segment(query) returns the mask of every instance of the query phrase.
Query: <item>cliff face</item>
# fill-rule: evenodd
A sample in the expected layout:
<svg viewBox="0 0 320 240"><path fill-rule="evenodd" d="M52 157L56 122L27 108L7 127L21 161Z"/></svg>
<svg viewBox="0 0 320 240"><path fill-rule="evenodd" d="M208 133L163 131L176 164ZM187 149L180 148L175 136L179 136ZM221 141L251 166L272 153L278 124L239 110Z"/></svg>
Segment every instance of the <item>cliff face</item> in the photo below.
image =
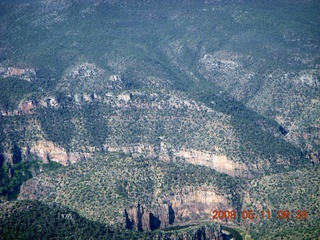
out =
<svg viewBox="0 0 320 240"><path fill-rule="evenodd" d="M174 223L175 217L175 212L171 205L164 205L157 209L157 212L161 214L159 216L149 212L144 209L145 208L138 203L137 207L130 208L127 210L125 210L126 224L126 228L131 229L138 231L150 231L155 230L159 228L163 228L170 227L170 225ZM163 235L157 234L151 238L157 240L167 239L176 240L195 240L193 239L202 240L223 240L221 229L217 226L208 224L207 225L192 227L187 227L187 229L172 232L168 231Z"/></svg>
<svg viewBox="0 0 320 240"><path fill-rule="evenodd" d="M138 203L136 207L130 207L124 210L126 224L126 228L131 229L138 231L146 231L166 228L175 223L176 214L172 207L172 205L168 204L162 204L153 209L148 210L143 206Z"/></svg>
<svg viewBox="0 0 320 240"><path fill-rule="evenodd" d="M133 229L137 231L145 231L154 230L160 227L161 222L158 218L154 217L154 215L146 210L145 208L138 203L137 207L132 207L127 210L125 208L125 214L126 228L131 229Z"/></svg>
<svg viewBox="0 0 320 240"><path fill-rule="evenodd" d="M67 165L83 160L91 156L91 153L83 152L68 152L63 148L58 146L52 142L51 141L47 141L41 140L43 141L38 141L33 143L29 149L28 148L29 152L30 153L46 162L50 161L54 161L66 166Z"/></svg>
<svg viewBox="0 0 320 240"><path fill-rule="evenodd" d="M160 145L159 152L155 152L153 147L149 145L138 145L118 147L109 147L107 151L114 152L122 152L126 154L131 154L136 157L140 156L154 158L159 158L159 160L168 161L181 161L197 165L208 167L213 169L219 172L225 173L231 176L241 176L250 177L251 175L248 168L245 164L230 160L226 155L220 154L216 152L202 151L194 149L182 149L178 150L170 148L168 148L166 143L162 142Z"/></svg>
<svg viewBox="0 0 320 240"><path fill-rule="evenodd" d="M220 155L215 154L211 152L204 151L200 151L193 149L184 149L179 151L175 152L175 155L180 158L184 159L186 162L198 165L209 167L216 170L217 171L225 173L232 176L248 176L248 167L244 164L236 162L231 160L225 155L220 154Z"/></svg>
<svg viewBox="0 0 320 240"><path fill-rule="evenodd" d="M29 159L33 160L37 159L47 163L51 161L57 162L65 166L84 160L92 156L92 152L68 152L63 148L56 144L51 141L41 140L36 141L32 141L22 147L16 146L18 150L19 156L20 161L30 160ZM4 157L11 163L14 164L15 161L14 156L10 151L3 153Z"/></svg>
<svg viewBox="0 0 320 240"><path fill-rule="evenodd" d="M282 145L293 151L290 156L285 152L280 150L274 151L271 145L276 139L271 134L267 142L255 141L253 145L251 140L242 141L237 129L233 125L233 118L228 114L224 113L197 100L188 93L167 89L125 90L125 79L120 75L111 74L108 70L103 69L92 63L82 62L66 70L56 87L57 93L35 98L23 98L19 103L16 109L10 112L2 110L5 131L4 152L9 153L13 134L16 135L16 141L19 148L28 150L31 154L44 161L50 160L59 162L65 165L85 159L93 152L122 152L138 157L154 158L165 161L181 161L211 168L217 171L232 176L251 177L254 172L262 172L268 168L278 169L276 165L291 166L291 159L300 159L301 155L283 141ZM254 129L257 136L262 135L262 129ZM268 153L266 149L272 149L272 156ZM28 126L28 122L32 122L33 126ZM278 149L285 149L280 145ZM93 151L87 149L94 147ZM29 159L22 156L24 160Z"/></svg>
<svg viewBox="0 0 320 240"><path fill-rule="evenodd" d="M138 203L136 206L130 207L125 209L126 227L130 229L134 229L140 231L160 229L166 228L175 225L190 221L194 221L200 219L211 220L211 212L215 209L232 209L232 206L225 196L218 195L216 190L212 187L188 187L172 193L167 196L162 196L162 201L166 201L166 204L158 204L151 208L147 208Z"/></svg>

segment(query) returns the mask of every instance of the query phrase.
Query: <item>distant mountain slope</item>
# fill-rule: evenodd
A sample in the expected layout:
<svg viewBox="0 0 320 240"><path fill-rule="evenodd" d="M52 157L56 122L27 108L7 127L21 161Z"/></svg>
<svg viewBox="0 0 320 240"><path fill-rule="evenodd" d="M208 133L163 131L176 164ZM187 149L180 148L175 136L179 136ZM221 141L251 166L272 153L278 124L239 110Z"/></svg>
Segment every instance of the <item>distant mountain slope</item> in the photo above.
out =
<svg viewBox="0 0 320 240"><path fill-rule="evenodd" d="M132 91L107 90L105 93L87 92L65 93L36 100L22 102L19 106L18 117L13 110L12 116L5 116L2 121L5 139L3 141L6 157L10 159L12 150L11 144L13 140L17 143L20 150L21 158L25 160L39 158L45 161L57 161L65 165L82 160L96 152L119 152L130 153L136 156L146 156L167 161L184 161L206 166L231 175L250 176L257 173L276 172L294 169L309 163L304 159L305 155L299 148L283 140L278 132L279 125L247 109L241 103L235 102L230 107L225 96L217 96L210 93L200 94L199 97L204 103L194 100L190 94L167 90L155 91L147 89ZM21 123L22 128L7 128Z"/></svg>
<svg viewBox="0 0 320 240"><path fill-rule="evenodd" d="M40 123L41 134L34 131L8 134L4 131L5 139L2 143L5 159L10 159L10 144L15 140L22 149L32 148L23 140L27 135L52 141L70 155L74 152L90 152L85 149L107 144L115 148L125 148L129 145L144 145L146 141L135 135L134 142L126 137L134 134L127 125L115 120L119 126L111 126L102 119L113 119L110 109L115 110L114 101L106 100L105 95L119 96L119 90L145 92L163 95L157 89L166 89L184 91L188 101L204 102L212 110L232 116L231 120L225 121L228 125L218 128L231 129L230 133L221 133L228 141L221 146L220 130L213 130L214 134L190 144L186 142L187 136L204 135L208 122L200 123L178 137L180 148L211 151L215 148L224 148L224 155L239 162L254 158L282 162L287 166L291 160L300 162L306 156L316 163L319 155L319 116L318 85L319 67L317 63L319 43L318 38L319 32L315 29L317 4L310 2L303 5L299 2L291 3L292 11L298 7L300 11L296 18L291 18L290 11L286 9L278 20L274 20L287 3L284 1L276 5L246 1L242 4L235 2L201 2L187 1L170 3L165 1L158 3L154 1L64 1L58 3L50 1L26 1L20 4L6 1L2 2L1 29L2 59L0 71L1 81L9 92L16 92L11 98L3 97L2 114L8 122L15 122L13 115L22 115L34 112L38 120L30 120L32 125ZM150 118L146 118L153 133L147 133L137 126L137 116L130 125L146 137L154 141L163 135L177 138L178 129L166 133L165 124L176 126L176 122L165 123L160 121L155 125ZM82 106L82 110L74 109L74 103L94 101L109 102L107 110L97 106ZM46 102L50 98L59 103L64 109L53 110ZM37 110L36 104L49 106L44 112ZM122 112L121 118L131 119L131 112ZM80 124L94 115L97 119L87 124ZM307 21L305 29L301 32L302 18ZM113 136L111 132L123 132L124 136ZM64 157L73 163L78 157L69 157ZM83 138L73 128L82 129ZM158 146L147 141L153 150ZM88 108L99 108L90 114ZM10 80L11 76L22 80ZM183 119L191 118L188 113ZM16 81L15 86L8 82ZM212 122L217 120L208 116ZM60 123L52 126L53 121ZM190 124L184 121L183 126ZM127 108L135 107L127 104ZM294 145L286 144L284 140ZM130 100L125 96L124 101Z"/></svg>
<svg viewBox="0 0 320 240"><path fill-rule="evenodd" d="M317 195L319 191L315 187L319 174L317 170L320 159L320 26L320 3L315 0L260 0L197 1L193 0L172 1L100 0L2 0L0 4L0 172L1 190L19 186L21 181L33 176L22 188L20 198L52 200L67 206L92 219L137 230L152 230L172 225L172 211L176 212L175 224L197 223L210 217L211 206L240 209L250 204L259 209L259 195L274 208L279 207L273 197L264 190L270 188L269 180L289 186L300 198L296 199L276 186L271 191L275 196L277 190L282 199L290 199L293 207L301 207L303 203L318 205L316 198L306 199L300 190L305 189ZM67 168L37 175L24 161L60 162ZM260 229L273 229L271 236L280 237L281 226L277 222L251 226L240 222L241 226L257 237ZM317 234L315 217L299 228ZM295 236L296 222L283 225L289 236ZM294 187L290 181L298 177L305 180ZM250 196L253 200L249 203L245 196ZM170 184L174 184L174 190L170 191Z"/></svg>

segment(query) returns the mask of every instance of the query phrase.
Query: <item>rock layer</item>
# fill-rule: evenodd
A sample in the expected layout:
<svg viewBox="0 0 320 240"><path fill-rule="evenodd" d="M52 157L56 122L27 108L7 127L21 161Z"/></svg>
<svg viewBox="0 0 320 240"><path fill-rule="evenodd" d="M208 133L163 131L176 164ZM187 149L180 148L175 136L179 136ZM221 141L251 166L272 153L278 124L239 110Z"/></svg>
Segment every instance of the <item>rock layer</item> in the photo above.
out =
<svg viewBox="0 0 320 240"><path fill-rule="evenodd" d="M197 188L193 187L189 187L173 193L165 197L167 203L162 203L148 209L147 207L143 206L139 203L135 206L128 207L124 211L126 226L129 229L133 229L139 231L143 231L154 230L159 228L162 229L179 224L200 219L205 220L211 220L211 212L215 209L232 209L232 207L225 196L218 195L216 190L211 187L201 187Z"/></svg>

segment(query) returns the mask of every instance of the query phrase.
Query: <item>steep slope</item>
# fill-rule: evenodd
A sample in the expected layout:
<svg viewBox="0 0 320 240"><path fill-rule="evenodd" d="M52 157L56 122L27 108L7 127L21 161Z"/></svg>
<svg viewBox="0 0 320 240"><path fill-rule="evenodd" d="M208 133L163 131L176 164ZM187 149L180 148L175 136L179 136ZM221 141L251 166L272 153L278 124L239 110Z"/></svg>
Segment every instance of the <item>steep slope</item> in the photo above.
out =
<svg viewBox="0 0 320 240"><path fill-rule="evenodd" d="M269 209L271 212L270 219L264 220L253 221L255 224L248 220L242 221L251 232L251 236L255 239L312 239L320 236L319 226L320 224L320 207L319 184L320 170L318 165L315 169L303 169L283 174L277 174L250 181L247 186L247 193L243 200L243 209L252 210L259 214L260 211Z"/></svg>
<svg viewBox="0 0 320 240"><path fill-rule="evenodd" d="M37 201L22 201L18 202L12 202L0 203L0 229L1 239L39 239L44 238L48 239L53 238L66 238L71 237L79 239L87 239L91 237L95 239L102 238L112 239L114 237L121 239L121 235L117 233L110 227L85 219L78 214L65 207L63 207L53 203L49 204L45 204Z"/></svg>
<svg viewBox="0 0 320 240"><path fill-rule="evenodd" d="M89 219L137 230L152 230L178 224L195 224L209 219L213 207L223 210L267 207L276 211L285 206L295 211L307 204L306 210L313 216L302 222L288 221L282 225L274 219L263 222L236 221L243 229L248 230L253 237L264 238L258 232L270 231L270 237L317 237L318 211L311 206L318 206L318 168L320 153L319 43L320 35L319 27L320 5L316 0L253 1L249 0L206 1L102 0L3 0L0 5L0 192L11 191L33 175L22 187L19 199L37 199L56 202L69 207ZM33 160L39 160L45 163L59 162L67 168L34 175ZM191 239L202 226L189 231ZM116 153L126 153L126 157L119 157ZM282 185L293 191L285 191ZM275 196L282 197L278 202Z"/></svg>
<svg viewBox="0 0 320 240"><path fill-rule="evenodd" d="M88 157L90 153L104 149L126 149L136 147L159 150L162 136L173 141L165 142L169 152L176 152L176 157L191 155L200 151L198 158L202 159L211 152L219 152L208 158L222 158L231 160L234 167L222 170L231 174L241 175L253 172L275 171L274 165L280 164L283 169L300 166L304 162L318 162L318 133L317 68L316 61L318 44L316 40L318 32L312 32L313 28L307 28L301 44L294 36L290 42L282 28L272 29L269 22L278 12L265 12L263 3L255 12L250 1L241 6L236 2L175 2L176 9L168 11L168 3L121 1L104 2L98 1L61 1L57 4L51 1L28 1L24 4L17 4L4 1L1 6L5 10L1 16L3 50L1 66L1 83L6 84L7 91L14 92L19 88L26 89L8 98L3 93L2 116L2 127L5 140L1 143L5 160L11 161L10 152L13 142L17 143L23 153L24 160L37 156L45 161L52 160L68 164ZM289 47L292 51L275 63L271 53L263 56L258 44L279 50ZM299 71L292 70L299 62L286 65L287 59L297 55L297 44L310 60L299 65ZM263 30L268 30L249 47L245 47L246 39L250 40L254 30L262 34ZM292 19L286 15L291 24L289 30L295 32L300 19ZM146 115L146 108L150 114L142 123L140 115ZM307 16L313 25L315 17L314 13ZM302 10L307 11L313 6L310 2ZM300 108L287 110L289 103ZM167 108L160 109L162 101L166 101ZM48 149L40 153L36 150L44 147ZM27 129L21 129L18 125L28 125ZM195 119L194 115L200 114L204 117ZM241 38L241 32L249 38ZM298 2L292 7L301 7ZM163 153L154 153L158 158ZM235 174L235 168L242 170ZM206 103L207 111L201 104ZM270 99L278 99L276 104ZM158 120L155 125L153 115ZM181 119L171 118L169 114ZM269 38L262 38L269 33ZM163 158L170 158L168 153ZM240 40L234 44L235 38ZM282 74L290 77L282 78ZM180 113L186 109L188 113ZM136 135L133 130L141 133Z"/></svg>
<svg viewBox="0 0 320 240"><path fill-rule="evenodd" d="M57 202L78 212L83 216L96 221L142 231L153 230L160 228L166 228L172 225L210 221L212 208L227 208L240 206L240 197L237 191L239 187L239 180L206 168L190 164L158 162L154 160L136 159L129 157L114 155L107 157L97 157L85 162L81 162L55 172L40 175L26 182L21 188L19 199L36 199L47 202Z"/></svg>
<svg viewBox="0 0 320 240"><path fill-rule="evenodd" d="M72 209L82 216L92 220L104 223L108 223L119 228L125 228L140 231L147 231L178 226L198 224L212 221L212 210L218 211L235 210L237 214L237 219L218 218L215 222L232 227L236 226L244 229L255 239L309 239L319 235L319 185L319 166L315 169L304 169L282 174L275 174L251 180L233 178L210 169L189 164L160 162L143 159L139 160L113 154L108 157L97 157L86 162L80 162L55 172L50 172L38 176L26 182L21 188L19 199L29 199L40 200L47 203L55 202ZM247 213L246 215L240 213L251 211L256 215L252 220ZM265 213L262 219L261 210ZM285 211L289 211L289 217Z"/></svg>
<svg viewBox="0 0 320 240"><path fill-rule="evenodd" d="M68 239L126 239L175 239L183 237L186 239L205 239L222 240L222 234L219 226L212 224L205 224L198 226L188 227L175 232L171 231L163 232L143 233L124 231L123 229L119 229L83 218L78 213L74 212L67 208L53 203L46 204L36 201L18 201L20 202L0 203L0 227L1 239L40 239L44 238L51 239L51 238Z"/></svg>

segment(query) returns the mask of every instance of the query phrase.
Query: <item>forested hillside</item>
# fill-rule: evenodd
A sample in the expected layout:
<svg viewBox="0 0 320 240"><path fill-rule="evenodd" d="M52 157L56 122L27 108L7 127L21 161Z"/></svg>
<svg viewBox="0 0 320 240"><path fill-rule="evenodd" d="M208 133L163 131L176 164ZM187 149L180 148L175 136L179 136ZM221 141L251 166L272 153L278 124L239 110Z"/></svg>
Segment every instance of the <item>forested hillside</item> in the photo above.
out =
<svg viewBox="0 0 320 240"><path fill-rule="evenodd" d="M313 206L319 206L319 190L316 186L319 177L320 149L320 18L320 4L315 0L254 1L250 0L205 1L185 0L180 1L130 0L2 0L0 4L0 191L1 207L17 209L20 204L32 204L32 215L44 207L52 216L57 209L48 207L50 200L78 215L74 230L83 225L98 229L93 237L98 238L125 232L134 238L135 231L143 231L142 238L161 229L185 229L191 238L199 231L199 238L204 238L204 232L217 239L222 238L219 226L199 226L205 222L211 222L211 213L215 207L219 210L235 209L240 212L250 207L259 212L263 204L276 212L282 208L309 211L309 217L302 222L288 221L283 225L276 219L250 222L239 219L232 224L220 218L219 224L236 227L253 238L289 238L305 239L318 237L319 213ZM6 216L9 225L0 225L0 231L6 231L8 240L15 235L25 239L20 230L7 230L14 220ZM29 219L29 212L11 218ZM56 237L67 236L59 232Z"/></svg>

